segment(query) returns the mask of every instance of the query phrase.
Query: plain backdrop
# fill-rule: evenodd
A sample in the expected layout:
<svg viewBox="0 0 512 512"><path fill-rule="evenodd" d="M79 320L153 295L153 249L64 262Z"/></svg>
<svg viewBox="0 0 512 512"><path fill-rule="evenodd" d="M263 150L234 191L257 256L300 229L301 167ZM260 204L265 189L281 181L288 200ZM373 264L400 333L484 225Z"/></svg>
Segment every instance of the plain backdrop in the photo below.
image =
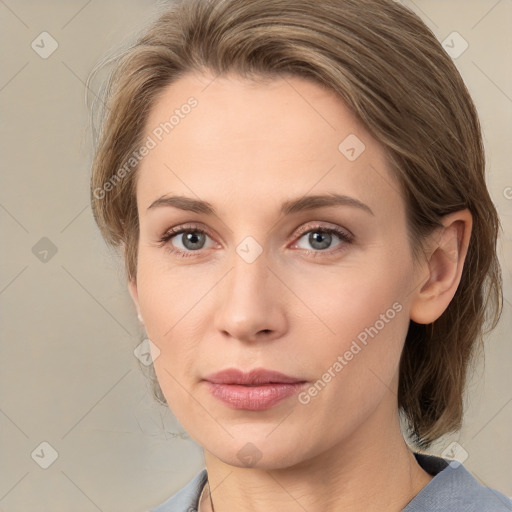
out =
<svg viewBox="0 0 512 512"><path fill-rule="evenodd" d="M0 261L1 350L0 358L0 510L7 512L74 512L111 511L140 512L155 506L184 485L203 467L202 449L185 433L168 408L156 404L133 351L143 336L124 281L122 262L107 249L93 221L89 200L89 183L92 152L89 113L84 100L86 79L98 59L143 28L162 7L163 2L106 0L52 1L0 0L0 144L1 152L0 225L3 243ZM498 327L487 339L485 366L481 363L469 387L463 431L442 439L429 451L440 454L455 440L467 454L464 464L478 480L512 497L512 341L512 143L512 31L512 3L508 0L404 0L430 27L441 42L457 31L469 45L455 60L481 115L487 154L490 192L502 218L503 230L500 247L505 293L504 315Z"/></svg>

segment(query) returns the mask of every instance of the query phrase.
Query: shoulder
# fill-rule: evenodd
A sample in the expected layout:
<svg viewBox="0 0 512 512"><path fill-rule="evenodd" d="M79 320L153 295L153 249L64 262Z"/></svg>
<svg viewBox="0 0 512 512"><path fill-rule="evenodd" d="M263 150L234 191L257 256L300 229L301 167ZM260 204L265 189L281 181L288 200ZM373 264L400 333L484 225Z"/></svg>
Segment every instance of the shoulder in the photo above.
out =
<svg viewBox="0 0 512 512"><path fill-rule="evenodd" d="M200 472L195 477L176 493L164 502L147 512L196 512L200 494L207 480L207 472L205 468Z"/></svg>
<svg viewBox="0 0 512 512"><path fill-rule="evenodd" d="M512 511L512 501L502 493L492 488L480 484L463 465L455 461L450 461L437 456L415 453L416 458L421 466L434 477L406 507L403 512L435 511L440 512L507 512Z"/></svg>

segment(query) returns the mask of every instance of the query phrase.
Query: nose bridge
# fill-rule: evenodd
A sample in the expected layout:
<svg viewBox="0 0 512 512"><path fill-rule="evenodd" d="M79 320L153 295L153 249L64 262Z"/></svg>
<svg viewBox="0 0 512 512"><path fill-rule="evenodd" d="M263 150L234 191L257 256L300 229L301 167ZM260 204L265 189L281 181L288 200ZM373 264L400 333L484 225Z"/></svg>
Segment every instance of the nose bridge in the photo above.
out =
<svg viewBox="0 0 512 512"><path fill-rule="evenodd" d="M236 247L232 257L231 270L226 277L224 287L216 317L216 328L228 333L232 336L241 339L248 339L263 330L278 330L281 325L280 318L283 312L278 299L280 294L275 291L278 280L273 284L273 276L268 264L267 254L255 240L248 237Z"/></svg>
<svg viewBox="0 0 512 512"><path fill-rule="evenodd" d="M227 295L225 298L226 303L231 303L231 307L235 306L240 315L246 315L248 310L254 310L259 307L264 303L263 299L269 292L268 286L269 282L268 276L269 272L266 254L263 252L255 257L254 250L250 243L242 242L236 249L232 262L232 270L228 278Z"/></svg>

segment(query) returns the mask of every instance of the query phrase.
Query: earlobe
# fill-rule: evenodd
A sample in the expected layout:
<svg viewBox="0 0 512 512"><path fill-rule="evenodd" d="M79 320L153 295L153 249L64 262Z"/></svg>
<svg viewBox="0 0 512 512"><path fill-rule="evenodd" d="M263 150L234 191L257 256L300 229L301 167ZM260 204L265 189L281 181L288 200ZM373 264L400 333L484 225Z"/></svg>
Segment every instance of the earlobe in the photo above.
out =
<svg viewBox="0 0 512 512"><path fill-rule="evenodd" d="M442 221L443 227L438 229L432 234L428 243L429 248L427 260L416 276L417 282L423 282L415 291L410 310L410 318L417 323L428 324L433 322L442 315L453 298L459 285L471 235L472 221L471 213L466 209L445 216Z"/></svg>
<svg viewBox="0 0 512 512"><path fill-rule="evenodd" d="M136 308L139 321L143 324L144 324L144 322L141 314L139 305L138 298L137 284L135 279L128 281L128 289L133 301Z"/></svg>

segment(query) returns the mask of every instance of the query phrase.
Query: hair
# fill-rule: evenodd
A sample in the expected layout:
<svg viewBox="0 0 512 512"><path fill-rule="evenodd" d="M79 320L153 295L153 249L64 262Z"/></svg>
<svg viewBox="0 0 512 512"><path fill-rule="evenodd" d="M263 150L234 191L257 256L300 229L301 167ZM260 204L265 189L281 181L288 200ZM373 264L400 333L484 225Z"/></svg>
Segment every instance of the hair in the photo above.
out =
<svg viewBox="0 0 512 512"><path fill-rule="evenodd" d="M137 164L130 173L123 166L142 145L146 120L161 91L187 73L235 74L244 78L278 78L285 75L306 78L333 91L383 146L404 198L407 215L407 231L415 260L421 256L425 239L439 226L444 215L467 208L472 216L472 233L460 283L450 305L436 321L425 326L411 320L400 360L398 398L399 412L403 415L410 440L422 449L443 435L462 428L463 400L468 370L483 347L483 336L497 325L503 304L501 272L495 248L501 224L485 183L485 158L480 124L473 101L454 63L431 31L417 15L399 3L389 0L183 0L171 2L132 43L108 62L116 64L104 85L100 128L96 138L91 180L91 201L94 218L108 246L123 249L127 279L136 280L139 229L136 196ZM151 365L155 398L166 403Z"/></svg>

